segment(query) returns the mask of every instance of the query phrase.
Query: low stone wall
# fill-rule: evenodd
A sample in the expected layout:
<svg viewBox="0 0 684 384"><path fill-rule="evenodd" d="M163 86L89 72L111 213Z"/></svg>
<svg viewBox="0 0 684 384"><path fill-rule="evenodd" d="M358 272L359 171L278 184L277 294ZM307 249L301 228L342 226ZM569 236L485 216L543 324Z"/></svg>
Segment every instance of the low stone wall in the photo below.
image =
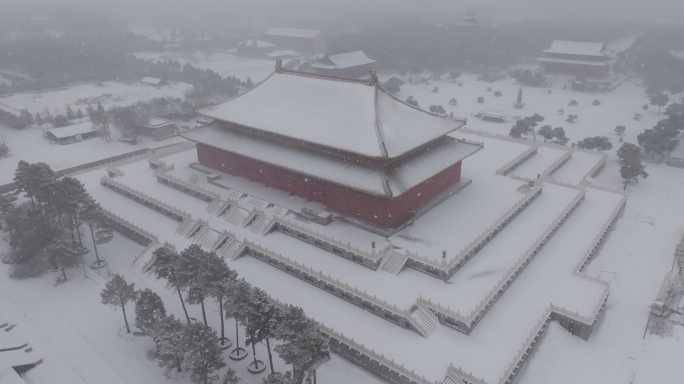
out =
<svg viewBox="0 0 684 384"><path fill-rule="evenodd" d="M191 215L161 201L125 185L105 176L101 178L100 184L114 191L135 201L179 222L182 222Z"/></svg>
<svg viewBox="0 0 684 384"><path fill-rule="evenodd" d="M157 241L157 237L154 235L131 223L124 219L110 212L105 210L105 213L113 229L145 247Z"/></svg>
<svg viewBox="0 0 684 384"><path fill-rule="evenodd" d="M219 194L201 187L188 183L180 179L163 172L156 172L155 175L159 183L166 185L194 197L207 202L210 202L216 199L221 199Z"/></svg>

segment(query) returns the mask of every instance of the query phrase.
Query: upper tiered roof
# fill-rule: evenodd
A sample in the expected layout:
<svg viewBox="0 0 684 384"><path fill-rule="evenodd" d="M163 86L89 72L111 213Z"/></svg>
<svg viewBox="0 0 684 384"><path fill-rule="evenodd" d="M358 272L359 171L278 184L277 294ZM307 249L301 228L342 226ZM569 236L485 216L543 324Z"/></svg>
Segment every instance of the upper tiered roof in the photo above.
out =
<svg viewBox="0 0 684 384"><path fill-rule="evenodd" d="M376 61L371 59L361 50L331 54L326 54L319 63L312 64L312 67L318 68L335 69L343 69L375 63Z"/></svg>
<svg viewBox="0 0 684 384"><path fill-rule="evenodd" d="M603 53L604 43L600 42L580 42L572 41L554 40L550 48L543 51L544 53L553 54L578 55L583 56L591 56L603 58L607 56Z"/></svg>
<svg viewBox="0 0 684 384"><path fill-rule="evenodd" d="M414 107L398 99L378 84L377 77L372 76L370 80L360 80L344 79L284 70L279 67L274 73L249 91L219 104L199 109L198 113L217 120L236 124L276 136L292 139L304 144L312 144L369 158L388 159L398 157L451 132L465 125L466 120L450 118L430 113Z"/></svg>

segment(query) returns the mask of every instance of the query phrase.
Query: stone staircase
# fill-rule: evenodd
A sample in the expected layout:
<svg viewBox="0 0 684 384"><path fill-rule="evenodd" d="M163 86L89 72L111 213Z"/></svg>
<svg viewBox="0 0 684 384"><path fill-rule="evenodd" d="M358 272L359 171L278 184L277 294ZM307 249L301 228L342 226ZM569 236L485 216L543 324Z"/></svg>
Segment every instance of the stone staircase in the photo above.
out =
<svg viewBox="0 0 684 384"><path fill-rule="evenodd" d="M225 205L226 201L218 199L215 199L208 205L205 212L212 215L218 213L219 210Z"/></svg>
<svg viewBox="0 0 684 384"><path fill-rule="evenodd" d="M263 200L253 196L250 196L246 198L246 199L248 203L257 207L262 208L266 207L269 203Z"/></svg>
<svg viewBox="0 0 684 384"><path fill-rule="evenodd" d="M231 198L239 199L246 195L244 192L239 191L235 189L231 189L228 194L228 196L233 197Z"/></svg>
<svg viewBox="0 0 684 384"><path fill-rule="evenodd" d="M289 212L289 210L283 207L278 205L275 205L269 208L269 210L275 214L277 215L284 216L288 214Z"/></svg>
<svg viewBox="0 0 684 384"><path fill-rule="evenodd" d="M199 245L206 250L210 251L213 246L221 235L221 233L209 228L207 229L198 236L197 236L193 242L194 243Z"/></svg>
<svg viewBox="0 0 684 384"><path fill-rule="evenodd" d="M193 220L188 220L181 223L176 231L176 233L182 236L186 236L188 231L194 228L197 221Z"/></svg>
<svg viewBox="0 0 684 384"><path fill-rule="evenodd" d="M452 377L447 376L443 381L441 384L456 384L458 383L451 378Z"/></svg>
<svg viewBox="0 0 684 384"><path fill-rule="evenodd" d="M419 307L415 307L410 316L417 320L419 324L421 324L425 331L426 335L428 337L436 330L438 326L438 322L434 320L432 316L427 313L423 309Z"/></svg>
<svg viewBox="0 0 684 384"><path fill-rule="evenodd" d="M234 225L241 227L245 218L249 215L249 211L245 209L237 207L237 208L229 211L225 216L224 220Z"/></svg>
<svg viewBox="0 0 684 384"><path fill-rule="evenodd" d="M241 242L237 241L238 240L233 240L229 244L221 248L220 256L226 258L232 257L235 252L241 246Z"/></svg>
<svg viewBox="0 0 684 384"><path fill-rule="evenodd" d="M270 221L267 217L260 215L252 224L250 228L250 231L256 234L260 234L263 235L263 231Z"/></svg>
<svg viewBox="0 0 684 384"><path fill-rule="evenodd" d="M397 253L399 252L392 251L385 259L381 267L381 269L385 271L394 275L397 275L401 270L405 264L406 258L407 258L405 254Z"/></svg>

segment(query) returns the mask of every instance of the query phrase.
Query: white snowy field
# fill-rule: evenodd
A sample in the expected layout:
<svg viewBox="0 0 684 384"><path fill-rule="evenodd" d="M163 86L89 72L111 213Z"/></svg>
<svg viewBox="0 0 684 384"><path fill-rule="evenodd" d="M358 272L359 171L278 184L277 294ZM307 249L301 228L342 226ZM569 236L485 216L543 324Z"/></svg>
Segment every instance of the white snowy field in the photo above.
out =
<svg viewBox="0 0 684 384"><path fill-rule="evenodd" d="M233 76L245 82L249 78L255 83L261 82L274 71L275 59L265 59L241 57L232 53L220 52L199 52L189 53L181 52L177 53L169 52L138 52L132 54L140 59L157 61L164 60L177 60L182 66L189 63L195 67L202 69L210 69L224 77ZM283 61L286 63L287 59Z"/></svg>
<svg viewBox="0 0 684 384"><path fill-rule="evenodd" d="M607 136L612 142L614 146L612 153L619 147L619 138L613 131L618 124L626 126L625 142L637 143L636 136L647 128L651 128L660 120L666 117L663 107L662 113L658 114L658 108L650 105L648 110L643 110L642 106L649 103L649 97L644 92L644 87L629 79L610 94L592 94L560 89L553 89L551 94L544 88L523 87L523 99L526 104L523 109L515 109L513 105L520 87L513 79L503 80L492 83L477 81L475 75L464 74L455 81L430 80L430 84L426 88L424 84L413 85L406 82L396 96L405 101L410 94L418 101L421 108L427 110L430 105L442 105L448 114L452 112L454 116L468 118L468 128L506 135L516 120L510 119L502 123L486 121L471 116L485 109L492 109L501 111L508 115L527 116L537 113L546 118L536 128L546 125L564 128L571 144L586 137ZM573 124L565 121L568 114L577 114L578 118ZM452 97L458 100L458 106L450 106L449 101ZM642 121L635 121L633 116L638 113L643 115ZM572 107L567 105L572 100L577 100L578 106ZM599 99L601 106L592 106L593 99ZM503 97L494 97L494 91L502 91ZM479 96L485 97L485 103L476 103ZM381 80L385 80L394 74L382 74ZM434 87L439 87L439 93L431 93ZM556 114L559 109L564 109L564 115ZM671 96L672 101L678 101L676 96ZM486 92L487 87L492 88L492 92ZM537 137L537 141L542 141L542 137ZM406 75L403 80L409 80ZM458 86L459 81L464 86Z"/></svg>
<svg viewBox="0 0 684 384"><path fill-rule="evenodd" d="M0 131L5 135L10 152L8 156L0 159L0 185L12 182L18 162L22 160L32 163L37 162L44 162L50 165L53 170L59 170L141 149L146 147L154 148L186 140L177 137L160 141L141 137L141 142L134 146L116 141L120 136L116 129L111 131L113 141L107 142L99 137L67 145L52 144L42 136L43 130L33 127L18 131L11 128L0 126ZM91 124L88 120L78 124Z"/></svg>
<svg viewBox="0 0 684 384"><path fill-rule="evenodd" d="M69 86L65 89L43 92L17 94L0 98L0 108L16 114L22 109L26 109L33 114L39 112L43 115L45 109L49 110L51 115L64 114L67 106L71 106L75 113L79 107L85 115L87 104L95 105L99 102L107 109L116 106L122 106L161 97L184 98L185 93L194 88L190 84L175 82L160 87L114 82L106 82L104 87L98 87L93 83L82 84Z"/></svg>

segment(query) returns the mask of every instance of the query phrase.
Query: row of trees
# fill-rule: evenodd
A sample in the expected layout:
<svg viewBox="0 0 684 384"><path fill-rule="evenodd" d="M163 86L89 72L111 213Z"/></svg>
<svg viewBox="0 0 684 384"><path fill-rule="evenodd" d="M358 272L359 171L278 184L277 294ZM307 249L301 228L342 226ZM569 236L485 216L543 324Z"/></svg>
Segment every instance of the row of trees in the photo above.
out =
<svg viewBox="0 0 684 384"><path fill-rule="evenodd" d="M55 269L60 266L66 280L65 266L80 262L78 256L88 251L83 245L81 228L84 224L89 228L98 263L100 262L97 244L102 244L112 240L113 233L104 210L86 191L82 183L77 179L66 177L58 179L50 167L44 163L31 163L20 161L13 180L17 183L17 191L0 196L0 218L6 223L10 237L10 245L15 249L18 256L16 261L28 264L33 273L41 273L49 264ZM18 198L22 194L29 200L18 203Z"/></svg>
<svg viewBox="0 0 684 384"><path fill-rule="evenodd" d="M645 130L637 136L637 142L644 150L648 154L652 156L657 155L661 156L666 152L672 150L676 144L676 138L680 130L684 129L684 103L672 103L666 110L667 118L661 120L652 128Z"/></svg>
<svg viewBox="0 0 684 384"><path fill-rule="evenodd" d="M253 287L244 280L238 280L238 276L216 252L207 252L195 244L178 253L168 244L153 251L153 271L157 278L167 280L176 292L183 308L185 321L167 315L163 302L157 294L148 289L138 292L120 276L115 276L102 291L102 303L123 309L126 328L131 332L125 312L126 303L135 301L137 335L152 337L156 345L156 355L161 367L192 370L192 380L196 383L211 383L218 379L214 372L226 366L220 349L231 342L225 335L224 320L233 318L236 324L235 348L230 355L235 358L244 357L247 353L245 349L240 347L239 326L243 327L246 338L243 345L251 346L253 360L249 366L256 371L265 364L257 359L255 345L265 342L271 374L269 379L271 383L301 383L308 378L314 382L316 369L330 359L328 344L321 334L318 324L307 318L300 307L278 307L263 290ZM205 306L207 299L215 302L219 310L221 328L219 337L208 325ZM293 368L283 376L274 371L272 353L273 349L288 364ZM193 323L185 304L201 305L202 321ZM275 340L281 341L277 346L271 346ZM228 376L234 376L234 372L229 371Z"/></svg>

